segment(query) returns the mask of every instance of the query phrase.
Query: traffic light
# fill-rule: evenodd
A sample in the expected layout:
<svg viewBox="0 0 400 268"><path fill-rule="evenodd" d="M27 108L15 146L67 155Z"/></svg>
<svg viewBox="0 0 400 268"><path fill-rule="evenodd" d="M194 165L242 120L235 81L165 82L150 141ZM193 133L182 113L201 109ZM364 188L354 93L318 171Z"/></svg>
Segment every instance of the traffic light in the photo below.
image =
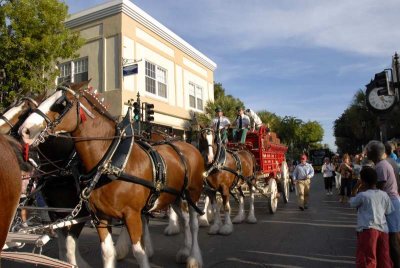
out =
<svg viewBox="0 0 400 268"><path fill-rule="evenodd" d="M138 102L134 102L133 104L134 110L134 120L135 122L139 122L140 120L140 104Z"/></svg>
<svg viewBox="0 0 400 268"><path fill-rule="evenodd" d="M149 122L154 121L154 104L146 103L145 102L145 107L146 121Z"/></svg>
<svg viewBox="0 0 400 268"><path fill-rule="evenodd" d="M373 84L375 88L382 88L382 90L380 90L382 96L383 95L395 95L395 92L391 82L390 76L388 75L387 70L385 70L379 73L376 73L373 82Z"/></svg>

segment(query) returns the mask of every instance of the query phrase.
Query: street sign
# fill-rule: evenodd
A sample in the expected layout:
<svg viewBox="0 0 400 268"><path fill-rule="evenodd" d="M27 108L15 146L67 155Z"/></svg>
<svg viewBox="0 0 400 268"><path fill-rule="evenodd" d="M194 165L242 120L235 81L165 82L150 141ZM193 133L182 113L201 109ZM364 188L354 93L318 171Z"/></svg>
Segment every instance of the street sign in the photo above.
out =
<svg viewBox="0 0 400 268"><path fill-rule="evenodd" d="M133 65L123 66L123 76L127 76L131 75L138 74L138 64L131 64Z"/></svg>

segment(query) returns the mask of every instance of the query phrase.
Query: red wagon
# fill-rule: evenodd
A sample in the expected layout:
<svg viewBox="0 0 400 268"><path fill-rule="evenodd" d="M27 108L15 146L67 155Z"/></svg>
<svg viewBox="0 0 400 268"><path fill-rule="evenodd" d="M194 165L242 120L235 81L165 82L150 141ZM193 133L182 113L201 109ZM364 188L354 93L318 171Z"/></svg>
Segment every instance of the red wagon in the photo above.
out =
<svg viewBox="0 0 400 268"><path fill-rule="evenodd" d="M289 172L285 157L285 154L288 148L285 145L281 144L279 139L274 132L270 132L265 126L261 126L257 131L248 131L245 144L247 149L254 154L258 166L256 174L257 178L256 186L260 193L268 198L268 205L270 213L275 213L276 211L279 197L282 195L284 203L287 203L289 199L289 193L290 183ZM229 142L228 147L235 147L237 144Z"/></svg>

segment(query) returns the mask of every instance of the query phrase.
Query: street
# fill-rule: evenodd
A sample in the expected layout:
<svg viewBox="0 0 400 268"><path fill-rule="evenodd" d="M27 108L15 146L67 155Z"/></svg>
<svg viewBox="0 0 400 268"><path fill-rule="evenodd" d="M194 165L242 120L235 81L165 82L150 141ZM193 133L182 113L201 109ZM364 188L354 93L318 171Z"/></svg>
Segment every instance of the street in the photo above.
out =
<svg viewBox="0 0 400 268"><path fill-rule="evenodd" d="M312 180L309 210L301 211L297 208L295 192L291 192L289 204L284 205L281 199L276 214L272 215L268 212L266 199L260 196L256 198L255 208L258 224L249 224L245 223L234 226L234 232L229 236L223 236L219 235L211 236L207 234L208 228L200 228L199 240L203 255L204 267L231 267L351 267L355 266L356 232L355 234L356 215L355 210L350 208L348 204L342 204L338 202L339 198L336 193L332 196L326 196L323 187L323 177L318 173ZM167 222L164 218L151 220L150 228L155 252L151 261L152 267L185 267L175 263L175 255L183 237L177 236L167 237L162 234ZM79 240L82 255L92 267L102 267L101 248L94 228L85 228ZM56 241L51 241L44 247L44 254L56 258L58 253ZM131 252L127 259L118 263L116 267L137 267L133 256ZM30 267L22 264L3 261L3 267ZM237 211L237 204L233 202L233 216ZM115 227L114 242L120 230Z"/></svg>

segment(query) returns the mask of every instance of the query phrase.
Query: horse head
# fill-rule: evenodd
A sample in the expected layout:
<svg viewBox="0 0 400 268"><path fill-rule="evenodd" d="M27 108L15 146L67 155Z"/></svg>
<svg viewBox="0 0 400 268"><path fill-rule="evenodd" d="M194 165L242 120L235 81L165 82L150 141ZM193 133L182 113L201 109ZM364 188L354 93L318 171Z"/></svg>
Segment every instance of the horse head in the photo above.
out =
<svg viewBox="0 0 400 268"><path fill-rule="evenodd" d="M13 102L3 113L0 113L0 134L12 134L12 135L16 134L20 126L32 111L38 107L38 101L30 97L24 97Z"/></svg>
<svg viewBox="0 0 400 268"><path fill-rule="evenodd" d="M205 128L200 131L199 136L199 149L203 156L204 156L207 163L208 164L212 163L214 159L214 152L216 147L216 143L215 142L217 137L215 131L211 128Z"/></svg>
<svg viewBox="0 0 400 268"><path fill-rule="evenodd" d="M81 103L81 98L85 92L81 89L89 83L89 81L80 83L69 86L71 87L59 86L56 91L40 104L28 117L19 129L19 132L22 137L24 142L32 146L36 146L43 142L47 138L49 134L65 133L65 132L69 133L73 132L78 128L84 117L82 109L89 113L91 112Z"/></svg>

